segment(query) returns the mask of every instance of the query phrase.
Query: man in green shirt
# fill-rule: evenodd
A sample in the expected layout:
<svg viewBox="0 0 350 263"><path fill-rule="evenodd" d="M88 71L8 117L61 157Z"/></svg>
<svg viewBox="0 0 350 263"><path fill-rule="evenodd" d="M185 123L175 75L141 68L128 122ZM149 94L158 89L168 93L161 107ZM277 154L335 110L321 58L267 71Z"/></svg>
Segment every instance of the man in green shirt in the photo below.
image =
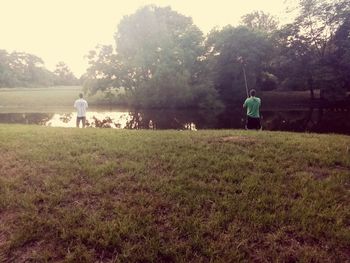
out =
<svg viewBox="0 0 350 263"><path fill-rule="evenodd" d="M243 108L247 108L247 116L246 129L253 129L257 130L261 129L260 118L260 111L261 99L257 97L255 97L256 93L257 92L253 89L251 90L250 91L250 97L246 99L243 105Z"/></svg>

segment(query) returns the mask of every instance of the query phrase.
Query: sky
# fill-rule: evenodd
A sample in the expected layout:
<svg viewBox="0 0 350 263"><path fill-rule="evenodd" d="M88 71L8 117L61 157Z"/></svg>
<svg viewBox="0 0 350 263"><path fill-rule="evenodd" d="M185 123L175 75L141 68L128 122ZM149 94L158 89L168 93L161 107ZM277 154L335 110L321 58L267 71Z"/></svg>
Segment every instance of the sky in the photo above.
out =
<svg viewBox="0 0 350 263"><path fill-rule="evenodd" d="M278 17L282 23L288 20L289 16L286 12L286 2L291 0L189 0L0 0L0 49L4 49L10 52L15 51L31 53L43 59L47 68L52 71L59 61L64 61L78 77L85 72L88 64L85 56L99 44L114 44L113 37L119 23L124 16L131 14L144 5L153 4L160 6L170 6L174 10L184 15L193 17L193 22L206 34L215 26L222 27L229 24L236 26L242 16L256 10L262 10Z"/></svg>

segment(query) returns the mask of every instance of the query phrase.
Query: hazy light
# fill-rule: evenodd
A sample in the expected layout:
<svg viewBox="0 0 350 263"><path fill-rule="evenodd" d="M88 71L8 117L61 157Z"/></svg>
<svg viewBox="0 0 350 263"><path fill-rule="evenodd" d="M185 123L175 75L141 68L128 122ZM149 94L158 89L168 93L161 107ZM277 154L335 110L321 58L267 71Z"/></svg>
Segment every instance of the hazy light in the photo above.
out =
<svg viewBox="0 0 350 263"><path fill-rule="evenodd" d="M221 27L229 24L236 25L239 21L242 15L258 10L263 10L279 17L283 22L288 17L284 12L285 8L283 4L284 0L218 0L214 1L184 0L106 0L0 0L1 13L0 20L0 49L5 49L10 52L15 50L35 54L43 59L48 69L52 70L58 61L65 61L78 77L85 72L87 62L84 56L98 44L114 44L113 36L118 24L123 16L134 13L139 8L148 4L154 4L160 6L171 6L175 10L187 16L191 16L196 24L204 33L208 33L215 26Z"/></svg>

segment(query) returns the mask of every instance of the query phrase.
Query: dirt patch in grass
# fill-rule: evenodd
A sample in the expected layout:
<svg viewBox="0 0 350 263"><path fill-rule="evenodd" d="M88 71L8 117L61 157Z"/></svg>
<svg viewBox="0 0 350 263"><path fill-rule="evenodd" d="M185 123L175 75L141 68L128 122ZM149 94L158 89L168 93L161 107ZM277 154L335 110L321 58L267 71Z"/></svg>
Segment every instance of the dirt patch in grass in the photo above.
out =
<svg viewBox="0 0 350 263"><path fill-rule="evenodd" d="M222 143L232 143L234 144L246 146L258 143L260 141L254 137L244 136L225 136L227 137L222 137L217 140L217 142Z"/></svg>
<svg viewBox="0 0 350 263"><path fill-rule="evenodd" d="M256 137L244 136L223 136L225 137L209 138L208 142L211 143L226 143L243 144L245 145L250 144L254 144L258 142L258 139L254 138Z"/></svg>
<svg viewBox="0 0 350 263"><path fill-rule="evenodd" d="M35 262L47 262L49 259L49 262L62 262L62 257L55 256L55 248L56 247L44 240L39 240L41 241L36 241L30 242L21 247L13 253L9 254L4 262L16 262L20 263ZM1 259L1 253L0 255L0 261Z"/></svg>
<svg viewBox="0 0 350 263"><path fill-rule="evenodd" d="M338 165L334 167L334 170L338 172L349 172L350 169L349 168Z"/></svg>
<svg viewBox="0 0 350 263"><path fill-rule="evenodd" d="M278 252L283 259L283 262L294 262L299 261L298 259L304 258L307 262L311 261L320 262L324 261L329 262L338 261L330 253L332 249L328 244L324 243L320 240L314 240L309 237L297 234L292 228L288 229L288 227L283 227L264 236L261 243L255 251L257 257L260 257L260 260L269 259L273 262L273 258L270 258L272 254ZM345 247L339 246L337 255L339 262L343 262L349 255Z"/></svg>
<svg viewBox="0 0 350 263"><path fill-rule="evenodd" d="M331 175L330 170L317 167L309 167L306 171L312 175L314 179L318 180L322 180L327 178Z"/></svg>
<svg viewBox="0 0 350 263"><path fill-rule="evenodd" d="M345 173L343 172L348 172L350 171L346 168L341 166L336 166L333 168L328 168L330 167L325 168L317 167L308 167L306 170L306 172L310 173L314 179L319 180L323 180L329 178L334 172Z"/></svg>
<svg viewBox="0 0 350 263"><path fill-rule="evenodd" d="M256 138L245 136L226 136L228 137L223 137L220 139L224 142L255 142L257 141Z"/></svg>
<svg viewBox="0 0 350 263"><path fill-rule="evenodd" d="M12 178L18 176L25 168L25 163L18 158L14 152L3 152L1 153L0 154L0 168L1 166L0 173L0 177L7 178Z"/></svg>
<svg viewBox="0 0 350 263"><path fill-rule="evenodd" d="M2 232L2 230L0 230L0 262L4 262L3 261L5 257L5 256L4 252L8 242L8 236L7 234Z"/></svg>
<svg viewBox="0 0 350 263"><path fill-rule="evenodd" d="M5 253L9 246L9 240L10 240L12 221L13 223L16 218L16 213L8 211L3 211L0 215L0 262L12 262L10 261L6 261Z"/></svg>
<svg viewBox="0 0 350 263"><path fill-rule="evenodd" d="M39 174L41 177L44 176L55 174L56 171L47 165L47 163L37 164L31 162L27 160L24 160L17 156L16 152L0 152L0 178L11 180L16 179L20 177L23 177L35 175L35 179L39 179Z"/></svg>

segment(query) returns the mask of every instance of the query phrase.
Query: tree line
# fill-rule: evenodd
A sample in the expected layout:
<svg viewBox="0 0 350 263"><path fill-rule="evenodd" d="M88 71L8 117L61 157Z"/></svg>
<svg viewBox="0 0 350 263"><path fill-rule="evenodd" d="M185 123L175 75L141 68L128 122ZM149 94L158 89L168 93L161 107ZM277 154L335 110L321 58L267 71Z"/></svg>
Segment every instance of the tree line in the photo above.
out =
<svg viewBox="0 0 350 263"><path fill-rule="evenodd" d="M145 107L216 107L231 105L243 99L246 93L242 68L246 70L248 86L263 91L276 89L291 90L309 90L311 99L315 97L315 90L321 90L321 97L330 100L343 98L350 89L350 2L343 0L328 1L324 0L299 0L297 10L298 14L292 24L280 25L277 18L260 11L253 12L242 17L240 25L236 26L228 25L221 29L215 28L205 36L193 22L191 18L174 11L169 7L146 6L123 18L114 36L115 48L111 45L99 46L88 54L89 67L83 77L85 89L93 94L100 90L107 92L121 88L126 92L122 95L131 105Z"/></svg>
<svg viewBox="0 0 350 263"><path fill-rule="evenodd" d="M53 72L50 71L44 67L44 63L42 59L35 55L23 52L14 52L10 53L5 50L0 50L0 88L27 87L35 87L42 86L44 87L58 85L75 85L79 84L79 80L74 75L68 66L63 62L59 62Z"/></svg>

